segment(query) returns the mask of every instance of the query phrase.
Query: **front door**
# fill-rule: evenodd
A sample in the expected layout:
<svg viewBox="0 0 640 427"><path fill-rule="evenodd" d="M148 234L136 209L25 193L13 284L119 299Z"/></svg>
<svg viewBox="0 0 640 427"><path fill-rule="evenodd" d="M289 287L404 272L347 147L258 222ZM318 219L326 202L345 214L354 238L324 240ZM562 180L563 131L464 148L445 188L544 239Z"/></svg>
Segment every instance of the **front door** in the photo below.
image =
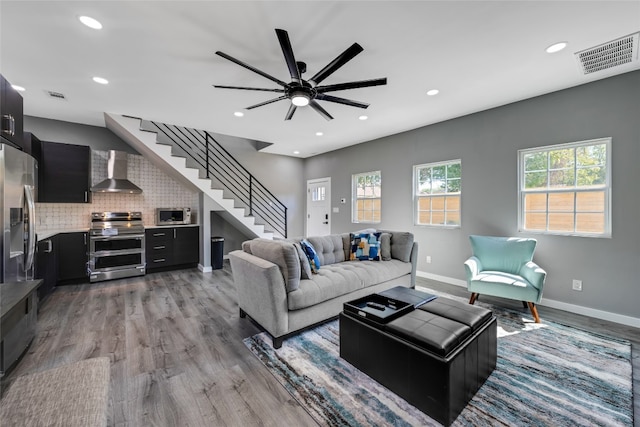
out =
<svg viewBox="0 0 640 427"><path fill-rule="evenodd" d="M329 235L331 232L331 218L330 209L331 199L330 195L331 185L331 177L326 178L316 179L307 181L307 219L306 236L318 236Z"/></svg>

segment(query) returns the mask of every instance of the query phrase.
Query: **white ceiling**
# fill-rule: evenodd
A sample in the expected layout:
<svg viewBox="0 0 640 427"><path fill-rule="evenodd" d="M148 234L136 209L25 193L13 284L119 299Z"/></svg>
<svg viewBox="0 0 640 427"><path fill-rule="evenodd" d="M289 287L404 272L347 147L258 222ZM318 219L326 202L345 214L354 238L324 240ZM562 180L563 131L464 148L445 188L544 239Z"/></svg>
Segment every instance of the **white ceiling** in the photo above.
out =
<svg viewBox="0 0 640 427"><path fill-rule="evenodd" d="M581 84L640 68L639 61L585 76L573 53L640 31L640 1L281 1L1 1L0 6L0 72L12 83L24 87L24 114L73 122L104 126L103 112L123 114L273 143L265 152L306 157ZM274 93L216 89L213 84L277 88L276 84L214 54L218 49L282 80L290 80L274 28L287 29L297 60L307 62L307 79L356 41L365 51L330 76L322 84L387 77L388 85L330 93L371 104L367 110L319 101L335 120L327 121L310 108L299 108L291 121L284 121L289 101L281 101L249 111L243 108L278 96ZM81 14L96 18L105 26L99 32L85 27L77 19ZM556 54L546 54L545 48L558 41L569 42L568 48ZM67 101L51 99L45 91L63 92ZM93 83L92 76L106 77L110 83L106 86ZM427 96L427 90L440 89L438 96ZM235 118L234 111L245 111L245 117ZM357 119L363 112L370 117L366 122Z"/></svg>

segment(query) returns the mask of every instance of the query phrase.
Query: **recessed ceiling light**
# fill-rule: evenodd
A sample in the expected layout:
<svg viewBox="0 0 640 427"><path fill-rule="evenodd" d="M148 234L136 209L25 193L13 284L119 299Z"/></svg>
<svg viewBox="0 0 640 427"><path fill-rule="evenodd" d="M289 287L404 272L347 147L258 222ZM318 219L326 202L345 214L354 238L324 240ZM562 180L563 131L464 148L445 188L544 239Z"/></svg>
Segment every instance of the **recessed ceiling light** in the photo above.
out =
<svg viewBox="0 0 640 427"><path fill-rule="evenodd" d="M427 95L429 96L433 96L438 94L439 92L440 91L436 89L432 89L428 91L427 90Z"/></svg>
<svg viewBox="0 0 640 427"><path fill-rule="evenodd" d="M21 92L25 91L25 88L21 86L16 85L12 85L12 88L16 90L16 91L20 91Z"/></svg>
<svg viewBox="0 0 640 427"><path fill-rule="evenodd" d="M297 154L295 155L300 154L300 151L296 151L298 150L294 151L293 150L293 154Z"/></svg>
<svg viewBox="0 0 640 427"><path fill-rule="evenodd" d="M102 29L102 25L100 22L93 18L86 16L81 16L77 18L85 25L93 29Z"/></svg>
<svg viewBox="0 0 640 427"><path fill-rule="evenodd" d="M234 116L239 117L243 117L244 115L244 113L239 111L235 111L237 112L234 112Z"/></svg>
<svg viewBox="0 0 640 427"><path fill-rule="evenodd" d="M566 47L568 43L566 42L558 42L560 43L556 43L546 48L546 52L549 53L554 53L558 52L562 50Z"/></svg>
<svg viewBox="0 0 640 427"><path fill-rule="evenodd" d="M323 132L316 132L316 134L314 135L319 136L323 136L324 135Z"/></svg>
<svg viewBox="0 0 640 427"><path fill-rule="evenodd" d="M109 83L107 79L100 77L93 77L93 81L97 83L105 85Z"/></svg>
<svg viewBox="0 0 640 427"><path fill-rule="evenodd" d="M364 115L360 115L362 116L359 116L359 120L362 120L363 121L368 119L368 116Z"/></svg>

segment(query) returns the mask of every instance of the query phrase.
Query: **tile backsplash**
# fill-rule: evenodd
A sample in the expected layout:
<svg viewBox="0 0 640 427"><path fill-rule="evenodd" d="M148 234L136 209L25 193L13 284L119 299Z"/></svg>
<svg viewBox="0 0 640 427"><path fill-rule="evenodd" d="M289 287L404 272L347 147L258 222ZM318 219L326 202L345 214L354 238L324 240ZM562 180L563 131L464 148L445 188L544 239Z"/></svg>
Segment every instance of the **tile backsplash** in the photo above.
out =
<svg viewBox="0 0 640 427"><path fill-rule="evenodd" d="M159 207L191 207L192 212L197 212L199 204L198 192L189 189L177 182L142 156L138 155L128 154L128 179L144 191L140 194L110 193L92 193L92 203L36 203L37 230L81 229L88 228L90 224L90 216L91 212L114 211L141 211L143 215L143 224L148 225L155 225L155 209ZM96 184L107 177L107 165L108 151L92 151L92 185Z"/></svg>

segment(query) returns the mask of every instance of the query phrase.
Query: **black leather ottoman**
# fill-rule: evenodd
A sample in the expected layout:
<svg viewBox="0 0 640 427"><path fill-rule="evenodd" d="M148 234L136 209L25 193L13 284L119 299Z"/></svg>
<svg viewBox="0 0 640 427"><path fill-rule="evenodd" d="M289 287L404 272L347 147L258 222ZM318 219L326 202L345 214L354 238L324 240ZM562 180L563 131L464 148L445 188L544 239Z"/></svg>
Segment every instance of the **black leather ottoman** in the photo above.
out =
<svg viewBox="0 0 640 427"><path fill-rule="evenodd" d="M386 324L380 324L347 312L340 313L340 353L341 357L436 420L447 426L453 422L495 368L497 355L497 321L489 310L445 298L440 297Z"/></svg>

